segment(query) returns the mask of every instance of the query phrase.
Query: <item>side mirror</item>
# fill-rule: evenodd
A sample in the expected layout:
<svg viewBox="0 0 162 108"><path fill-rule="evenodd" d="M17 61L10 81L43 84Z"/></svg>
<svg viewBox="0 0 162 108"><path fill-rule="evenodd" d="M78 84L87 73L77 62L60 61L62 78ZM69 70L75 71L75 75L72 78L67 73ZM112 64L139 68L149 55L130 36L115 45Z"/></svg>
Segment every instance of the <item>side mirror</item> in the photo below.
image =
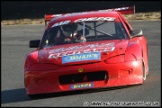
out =
<svg viewBox="0 0 162 108"><path fill-rule="evenodd" d="M32 48L37 48L39 46L40 40L30 40L29 43L29 47Z"/></svg>
<svg viewBox="0 0 162 108"><path fill-rule="evenodd" d="M143 31L141 30L133 30L131 33L132 38L133 37L142 36L143 35Z"/></svg>

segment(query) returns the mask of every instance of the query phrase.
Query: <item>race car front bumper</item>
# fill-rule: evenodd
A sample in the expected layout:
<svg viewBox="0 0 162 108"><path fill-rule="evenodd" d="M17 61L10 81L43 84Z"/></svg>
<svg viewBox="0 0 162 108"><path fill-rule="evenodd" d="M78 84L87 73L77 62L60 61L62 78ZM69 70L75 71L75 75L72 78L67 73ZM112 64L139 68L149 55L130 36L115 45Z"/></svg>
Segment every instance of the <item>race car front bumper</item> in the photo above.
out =
<svg viewBox="0 0 162 108"><path fill-rule="evenodd" d="M143 82L142 64L142 60L136 60L134 61L124 62L118 63L106 64L105 62L101 62L82 65L68 66L61 67L55 70L38 71L34 71L30 70L31 71L25 71L24 78L26 91L28 95L36 94L49 93L65 91L69 91L93 88L101 88L110 87L123 86L137 84L142 84Z"/></svg>

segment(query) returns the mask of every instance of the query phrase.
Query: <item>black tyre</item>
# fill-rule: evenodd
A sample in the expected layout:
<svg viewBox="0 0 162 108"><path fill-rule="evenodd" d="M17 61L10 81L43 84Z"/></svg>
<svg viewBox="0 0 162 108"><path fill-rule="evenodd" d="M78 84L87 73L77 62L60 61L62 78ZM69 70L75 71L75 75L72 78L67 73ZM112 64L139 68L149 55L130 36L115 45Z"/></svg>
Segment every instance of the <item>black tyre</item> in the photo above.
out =
<svg viewBox="0 0 162 108"><path fill-rule="evenodd" d="M142 66L143 76L143 81L147 80L146 79L146 71L145 67L144 62L142 62Z"/></svg>

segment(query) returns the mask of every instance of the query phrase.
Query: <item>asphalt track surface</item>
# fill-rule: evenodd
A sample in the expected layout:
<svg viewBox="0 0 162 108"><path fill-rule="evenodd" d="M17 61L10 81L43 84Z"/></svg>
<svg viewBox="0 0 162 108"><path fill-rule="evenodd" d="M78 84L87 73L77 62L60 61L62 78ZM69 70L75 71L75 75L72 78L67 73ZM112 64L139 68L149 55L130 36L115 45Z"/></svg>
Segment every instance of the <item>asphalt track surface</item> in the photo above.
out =
<svg viewBox="0 0 162 108"><path fill-rule="evenodd" d="M32 99L27 96L25 92L24 85L24 74L23 70L24 66L24 59L26 54L36 49L30 49L28 46L29 40L35 39L39 39L42 35L45 27L44 25L34 25L12 26L5 26L1 27L1 106L13 106L17 107L30 106L39 106L43 107L60 106L80 106L82 107L87 106L94 105L93 102L98 102L100 106L100 104L110 106L130 106L136 105L136 106L140 105L157 106L157 105L161 106L161 25L161 21L131 21L132 27L135 29L142 29L146 37L148 42L149 54L149 74L144 84L142 85L131 86L119 88L111 88L92 90L79 91L69 92L54 94L45 95L38 98Z"/></svg>

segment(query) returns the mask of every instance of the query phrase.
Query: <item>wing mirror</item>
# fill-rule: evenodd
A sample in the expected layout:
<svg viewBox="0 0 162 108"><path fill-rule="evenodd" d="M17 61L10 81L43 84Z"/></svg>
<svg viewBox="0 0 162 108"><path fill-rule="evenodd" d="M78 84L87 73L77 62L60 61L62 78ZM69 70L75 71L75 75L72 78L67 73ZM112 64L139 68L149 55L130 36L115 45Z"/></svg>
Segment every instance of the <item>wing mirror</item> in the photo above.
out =
<svg viewBox="0 0 162 108"><path fill-rule="evenodd" d="M131 36L134 37L142 36L143 35L143 31L141 30L135 30L131 31Z"/></svg>
<svg viewBox="0 0 162 108"><path fill-rule="evenodd" d="M40 40L30 40L29 43L29 47L32 48L37 48L39 46Z"/></svg>

